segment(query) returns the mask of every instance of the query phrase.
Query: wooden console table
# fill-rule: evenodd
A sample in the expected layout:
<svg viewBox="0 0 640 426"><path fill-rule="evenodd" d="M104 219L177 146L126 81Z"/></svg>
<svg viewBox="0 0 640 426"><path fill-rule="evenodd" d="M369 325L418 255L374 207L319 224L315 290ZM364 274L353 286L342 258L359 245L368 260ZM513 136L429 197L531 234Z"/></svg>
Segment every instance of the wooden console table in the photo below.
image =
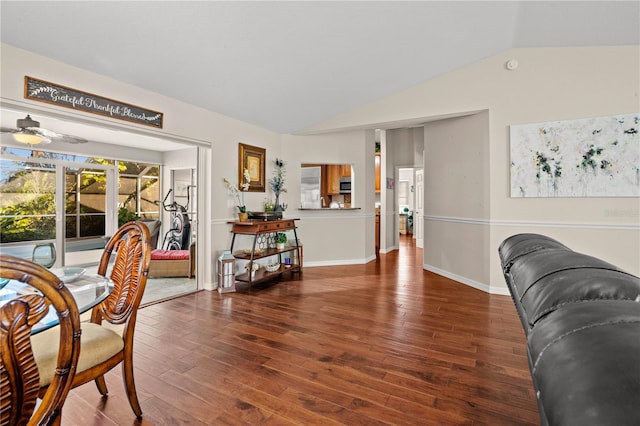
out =
<svg viewBox="0 0 640 426"><path fill-rule="evenodd" d="M295 222L297 218L266 221L255 221L231 222L233 236L230 249L233 256L238 260L247 260L247 272L236 276L236 281L247 282L251 288L253 283L257 283L278 277L286 272L301 272L303 263L302 248L298 241ZM261 265L279 264L279 269L269 273L263 266L252 274L252 266L260 259L266 259L269 263ZM285 248L276 249L276 237L277 233L293 233L293 241L289 237ZM243 249L236 248L236 239L240 236L247 236L251 238L251 247ZM290 259L290 265L285 264L286 258Z"/></svg>

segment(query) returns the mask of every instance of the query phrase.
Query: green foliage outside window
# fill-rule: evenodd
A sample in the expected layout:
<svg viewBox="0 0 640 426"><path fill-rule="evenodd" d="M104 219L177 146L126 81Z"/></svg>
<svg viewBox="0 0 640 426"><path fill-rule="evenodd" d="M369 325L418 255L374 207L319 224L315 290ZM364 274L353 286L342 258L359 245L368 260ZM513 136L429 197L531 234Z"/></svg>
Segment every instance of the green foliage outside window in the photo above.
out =
<svg viewBox="0 0 640 426"><path fill-rule="evenodd" d="M55 180L56 168L49 160L83 161L90 164L80 165L67 169L65 180L66 193L65 200L65 238L72 239L86 237L101 236L105 235L106 212L103 204L106 196L106 174L101 172L101 168L92 168L90 163L108 166L113 165L115 161L96 158L68 158L64 155L34 151L30 153L12 152L2 149L3 153L25 157L25 161L15 160L0 160L0 243L7 243L56 239ZM121 189L118 204L123 207L118 210L118 225L141 218L135 213L138 209L146 216L157 216L159 205L159 167L140 163L118 162L119 179L131 181L131 185ZM136 206L136 199L141 199L141 206ZM122 173L132 173L125 178ZM141 184L136 186L138 178Z"/></svg>
<svg viewBox="0 0 640 426"><path fill-rule="evenodd" d="M128 222L133 221L141 219L140 218L136 213L130 210L125 207L121 207L118 211L118 225L119 227L123 225Z"/></svg>

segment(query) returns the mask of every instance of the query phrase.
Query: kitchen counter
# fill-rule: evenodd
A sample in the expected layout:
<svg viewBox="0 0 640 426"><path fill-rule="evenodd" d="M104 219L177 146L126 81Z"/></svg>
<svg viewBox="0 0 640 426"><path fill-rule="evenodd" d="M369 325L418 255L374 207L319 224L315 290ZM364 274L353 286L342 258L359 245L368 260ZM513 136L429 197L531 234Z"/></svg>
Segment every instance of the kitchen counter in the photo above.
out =
<svg viewBox="0 0 640 426"><path fill-rule="evenodd" d="M324 207L322 208L300 208L297 210L312 211L321 211L340 210L359 210L362 208L356 207L350 207L336 208Z"/></svg>

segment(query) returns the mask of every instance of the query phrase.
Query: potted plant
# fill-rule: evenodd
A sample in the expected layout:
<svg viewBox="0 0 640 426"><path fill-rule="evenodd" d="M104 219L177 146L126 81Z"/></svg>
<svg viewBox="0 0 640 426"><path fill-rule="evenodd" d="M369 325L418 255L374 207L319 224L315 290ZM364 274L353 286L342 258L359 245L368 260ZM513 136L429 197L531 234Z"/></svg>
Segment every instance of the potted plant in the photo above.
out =
<svg viewBox="0 0 640 426"><path fill-rule="evenodd" d="M244 201L244 192L248 191L250 184L251 178L248 169L244 169L244 173L243 174L245 182L237 186L231 183L227 178L223 178L223 181L227 187L227 188L234 196L236 200L236 205L238 209L238 213L239 221L247 221L248 215Z"/></svg>
<svg viewBox="0 0 640 426"><path fill-rule="evenodd" d="M275 211L275 203L272 201L268 199L266 200L265 200L263 204L265 213L266 212L271 212Z"/></svg>
<svg viewBox="0 0 640 426"><path fill-rule="evenodd" d="M281 205L279 200L280 194L287 191L284 185L284 178L286 170L285 167L285 163L283 160L276 158L274 162L274 167L273 176L269 183L271 188L275 195L275 211L282 211L286 209L286 205Z"/></svg>
<svg viewBox="0 0 640 426"><path fill-rule="evenodd" d="M285 249L285 245L287 242L287 237L285 233L277 233L276 236L276 249L281 250Z"/></svg>

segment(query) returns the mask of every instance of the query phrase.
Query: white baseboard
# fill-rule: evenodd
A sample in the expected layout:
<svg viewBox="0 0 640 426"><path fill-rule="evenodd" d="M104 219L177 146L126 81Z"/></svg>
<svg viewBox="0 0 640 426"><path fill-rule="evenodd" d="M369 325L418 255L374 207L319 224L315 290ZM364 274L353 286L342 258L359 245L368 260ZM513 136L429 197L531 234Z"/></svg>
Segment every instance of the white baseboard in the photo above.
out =
<svg viewBox="0 0 640 426"><path fill-rule="evenodd" d="M381 248L379 253L386 254L395 250L399 250L399 246L395 245L394 246L388 247L384 249Z"/></svg>
<svg viewBox="0 0 640 426"><path fill-rule="evenodd" d="M490 294L503 295L508 295L510 294L507 288L497 287L492 287L486 284L475 281L465 277L460 276L427 264L423 264L423 269L424 269L437 274L461 283L485 292Z"/></svg>

